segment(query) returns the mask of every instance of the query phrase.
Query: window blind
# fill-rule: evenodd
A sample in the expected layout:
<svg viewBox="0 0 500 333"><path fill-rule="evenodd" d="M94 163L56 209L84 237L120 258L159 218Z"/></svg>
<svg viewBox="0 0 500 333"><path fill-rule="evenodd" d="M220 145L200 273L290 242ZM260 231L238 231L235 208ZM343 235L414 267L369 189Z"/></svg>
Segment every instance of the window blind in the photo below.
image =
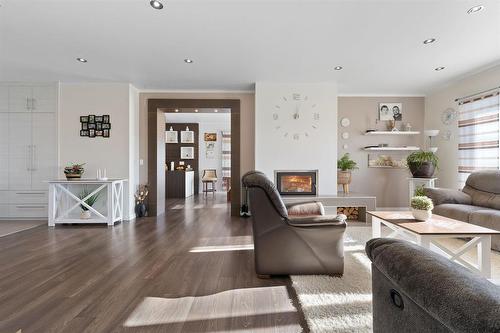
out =
<svg viewBox="0 0 500 333"><path fill-rule="evenodd" d="M459 119L458 123L459 143L458 150L459 154L458 159L458 183L459 188L463 188L466 180L470 173L479 170L498 170L500 167L500 159L499 138L500 134L499 117L500 110L499 101L499 89L485 94L476 96L468 99L464 99L459 102Z"/></svg>
<svg viewBox="0 0 500 333"><path fill-rule="evenodd" d="M223 190L227 191L230 187L231 179L231 132L227 131L222 131L222 168L223 186Z"/></svg>

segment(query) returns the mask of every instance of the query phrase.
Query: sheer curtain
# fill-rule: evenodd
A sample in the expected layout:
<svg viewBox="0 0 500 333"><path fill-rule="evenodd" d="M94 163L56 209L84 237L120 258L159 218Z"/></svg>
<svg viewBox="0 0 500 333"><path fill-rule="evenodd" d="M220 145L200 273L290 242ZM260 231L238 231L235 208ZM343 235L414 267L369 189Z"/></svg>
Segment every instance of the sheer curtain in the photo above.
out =
<svg viewBox="0 0 500 333"><path fill-rule="evenodd" d="M458 125L459 129L458 164L458 174L459 188L463 187L468 176L471 172L479 170L498 170L500 167L499 137L500 133L499 120L500 107L499 106L499 89L495 91L465 99L460 100L459 105L459 118Z"/></svg>
<svg viewBox="0 0 500 333"><path fill-rule="evenodd" d="M227 131L222 131L222 168L223 186L223 190L227 191L230 189L231 179L231 132Z"/></svg>

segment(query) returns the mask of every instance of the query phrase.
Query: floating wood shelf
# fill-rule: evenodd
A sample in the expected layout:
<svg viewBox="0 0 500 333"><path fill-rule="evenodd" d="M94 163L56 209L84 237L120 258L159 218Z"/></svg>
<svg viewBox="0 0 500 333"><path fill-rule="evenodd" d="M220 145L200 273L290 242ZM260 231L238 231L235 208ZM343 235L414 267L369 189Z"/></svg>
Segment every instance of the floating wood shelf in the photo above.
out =
<svg viewBox="0 0 500 333"><path fill-rule="evenodd" d="M378 147L364 148L365 151L416 151L420 150L420 148L415 146L409 146L405 147Z"/></svg>
<svg viewBox="0 0 500 333"><path fill-rule="evenodd" d="M371 136L374 135L417 135L421 133L418 131L372 131L370 132L365 132L364 136L365 135Z"/></svg>

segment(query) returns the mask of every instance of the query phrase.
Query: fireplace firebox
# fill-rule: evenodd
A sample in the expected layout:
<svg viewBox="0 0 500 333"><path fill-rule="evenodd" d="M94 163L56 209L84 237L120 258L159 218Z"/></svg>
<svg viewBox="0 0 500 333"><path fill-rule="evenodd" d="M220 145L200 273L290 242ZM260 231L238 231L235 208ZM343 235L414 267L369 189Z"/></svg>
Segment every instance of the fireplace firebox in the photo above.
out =
<svg viewBox="0 0 500 333"><path fill-rule="evenodd" d="M317 195L317 188L318 170L295 171L291 170L281 171L283 170L276 170L275 173L275 182L278 192L282 195Z"/></svg>

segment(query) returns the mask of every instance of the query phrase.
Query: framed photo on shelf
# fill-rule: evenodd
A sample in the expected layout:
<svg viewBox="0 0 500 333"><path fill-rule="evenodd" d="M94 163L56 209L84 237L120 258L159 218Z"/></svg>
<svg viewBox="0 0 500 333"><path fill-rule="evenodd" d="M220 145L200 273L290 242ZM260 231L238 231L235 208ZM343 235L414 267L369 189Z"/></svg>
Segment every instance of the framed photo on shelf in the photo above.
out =
<svg viewBox="0 0 500 333"><path fill-rule="evenodd" d="M166 133L165 142L168 143L178 143L178 132L173 130L170 130L165 132Z"/></svg>
<svg viewBox="0 0 500 333"><path fill-rule="evenodd" d="M194 147L181 147L180 150L181 159L194 159Z"/></svg>
<svg viewBox="0 0 500 333"><path fill-rule="evenodd" d="M190 131L189 130L185 131L181 131L181 143L194 143L194 131Z"/></svg>

